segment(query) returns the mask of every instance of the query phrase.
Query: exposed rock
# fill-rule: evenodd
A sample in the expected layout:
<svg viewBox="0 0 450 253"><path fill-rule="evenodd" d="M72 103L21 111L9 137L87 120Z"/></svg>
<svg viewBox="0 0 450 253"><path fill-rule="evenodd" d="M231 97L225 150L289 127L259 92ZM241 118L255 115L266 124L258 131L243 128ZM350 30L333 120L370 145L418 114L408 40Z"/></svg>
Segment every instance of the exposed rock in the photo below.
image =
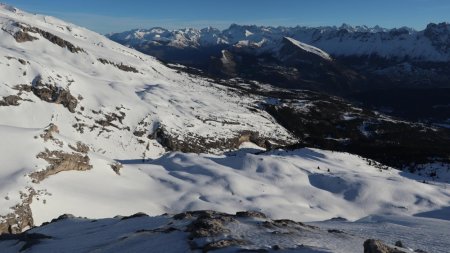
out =
<svg viewBox="0 0 450 253"><path fill-rule="evenodd" d="M209 138L196 135L196 134L187 135L180 138L166 130L163 125L157 129L151 137L157 140L162 146L171 151L179 151L189 153L200 153L209 152L212 150L216 150L225 151L238 149L241 144L249 141L254 143L261 147L266 147L267 140L259 136L258 132L244 131L237 133L234 137L224 138L219 137L213 140Z"/></svg>
<svg viewBox="0 0 450 253"><path fill-rule="evenodd" d="M298 227L310 229L317 229L317 227L311 225L307 225L303 223L285 219L282 219L280 220L264 221L262 224L264 227L273 229L274 228L298 228Z"/></svg>
<svg viewBox="0 0 450 253"><path fill-rule="evenodd" d="M30 207L32 200L36 193L31 187L26 194L21 192L22 203L18 204L12 208L13 212L9 214L4 216L0 216L0 220L4 220L0 224L0 234L16 234L20 233L27 228L33 227L34 223L32 215L32 211Z"/></svg>
<svg viewBox="0 0 450 253"><path fill-rule="evenodd" d="M115 128L120 129L118 125L112 122L118 121L121 124L123 124L123 120L125 119L126 114L123 112L119 111L119 113L114 113L104 114L105 118L100 120L95 120L96 124L101 125L99 126L106 127L111 126Z"/></svg>
<svg viewBox="0 0 450 253"><path fill-rule="evenodd" d="M120 175L120 171L123 167L124 166L120 163L118 162L114 162L116 163L110 164L110 165L114 172L118 175Z"/></svg>
<svg viewBox="0 0 450 253"><path fill-rule="evenodd" d="M94 248L98 251L123 251L123 243L133 243L136 249L143 250L162 245L159 240L149 244L147 239L155 236L163 241L168 241L176 243L176 249L187 249L183 251L202 252L322 252L335 252L336 246L344 245L361 239L360 235L353 235L349 234L341 235L329 234L326 230L318 229L311 230L300 223L288 220L273 220L262 218L266 223L279 224L268 229L260 226L261 222L252 219L256 217L267 217L262 213L249 211L245 212L239 212L239 216L209 210L204 211L190 211L171 216L167 214L157 217L151 217L144 213L137 213L128 217L117 216L112 219L94 220L78 217L68 214L63 215L41 226L52 225L44 228L33 229L14 235L0 235L0 245L13 248L21 247L26 243L28 251L43 251L39 243L45 243L48 249L53 245L61 245L80 239L80 234L85 234L82 240L89 239L77 250L86 252ZM405 253L410 251L403 251L393 246L388 246L377 240L367 240L364 244L364 253ZM89 240L105 234L116 235L105 241ZM55 233L63 229L77 233L64 233L60 236L54 237ZM357 248L357 245L349 245L349 248ZM154 248L155 252L162 248ZM415 252L424 252L417 249ZM344 252L341 248L338 252Z"/></svg>
<svg viewBox="0 0 450 253"><path fill-rule="evenodd" d="M139 72L136 68L131 66L125 65L122 63L118 64L108 60L101 58L100 58L97 60L103 64L108 64L114 66L119 69L123 71L136 73L140 73Z"/></svg>
<svg viewBox="0 0 450 253"><path fill-rule="evenodd" d="M177 220L192 219L193 217L192 213L190 212L185 212L183 213L177 214L172 217L174 218L172 219Z"/></svg>
<svg viewBox="0 0 450 253"><path fill-rule="evenodd" d="M135 232L136 234L147 233L153 234L155 233L159 233L168 234L176 231L180 231L179 229L172 227L168 226L170 227L163 227L155 229L147 230L148 229L139 230Z"/></svg>
<svg viewBox="0 0 450 253"><path fill-rule="evenodd" d="M90 150L89 146L87 146L87 145L83 143L78 141L76 144L76 147L73 146L69 144L69 148L70 148L75 151L80 153L87 154Z"/></svg>
<svg viewBox="0 0 450 253"><path fill-rule="evenodd" d="M70 214L65 214L61 215L57 218L53 219L49 222L46 222L42 223L42 227L43 226L53 223L63 220L70 219L72 219L76 218L74 215Z"/></svg>
<svg viewBox="0 0 450 253"><path fill-rule="evenodd" d="M30 35L28 32L23 29L17 29L19 30L13 29L8 29L2 28L2 30L8 33L12 36L13 36L16 41L16 42L21 43L28 42L36 40L38 40L38 38ZM11 25L14 27L21 28L21 26L19 23L15 23Z"/></svg>
<svg viewBox="0 0 450 253"><path fill-rule="evenodd" d="M71 214L64 214L62 215L61 215L57 218L56 219L52 219L50 223L52 223L57 222L62 220L71 219L75 218L75 216Z"/></svg>
<svg viewBox="0 0 450 253"><path fill-rule="evenodd" d="M71 112L74 113L76 108L78 104L78 101L69 91L51 84L44 83L41 77L39 75L34 81L32 88L32 92L39 98L42 100L50 103L61 104L65 107Z"/></svg>
<svg viewBox="0 0 450 253"><path fill-rule="evenodd" d="M4 99L2 100L0 100L0 106L18 106L20 101L23 99L16 95L10 95L2 98Z"/></svg>
<svg viewBox="0 0 450 253"><path fill-rule="evenodd" d="M30 35L28 32L20 31L19 31L13 35L13 36L17 42L21 43L26 42L37 40L38 38L35 37Z"/></svg>
<svg viewBox="0 0 450 253"><path fill-rule="evenodd" d="M139 213L133 214L133 215L121 218L121 220L125 220L130 219L142 217L148 217L148 215L144 213L140 212Z"/></svg>
<svg viewBox="0 0 450 253"><path fill-rule="evenodd" d="M21 43L29 41L37 40L38 38L31 35L29 33L39 34L46 39L51 42L63 48L67 48L72 53L84 52L83 48L78 47L67 41L53 34L38 28L30 26L26 24L20 23L14 23L13 26L14 26L20 29L14 32L16 33L10 34L15 38L17 42Z"/></svg>
<svg viewBox="0 0 450 253"><path fill-rule="evenodd" d="M7 58L9 60L15 59L16 60L23 65L26 65L28 62L28 64L30 63L25 60L20 58L18 58L7 56L4 57Z"/></svg>
<svg viewBox="0 0 450 253"><path fill-rule="evenodd" d="M42 152L37 155L37 158L43 159L47 161L50 165L44 170L35 172L29 175L33 179L33 183L38 183L50 176L54 175L63 171L84 171L92 169L92 165L90 165L90 160L88 156L84 154L76 153L65 153L61 151L51 151L47 150L44 152Z"/></svg>
<svg viewBox="0 0 450 253"><path fill-rule="evenodd" d="M263 213L256 211L243 211L241 212L237 212L236 215L238 217L247 217L256 218L260 218L264 219L268 217Z"/></svg>
<svg viewBox="0 0 450 253"><path fill-rule="evenodd" d="M190 224L187 231L191 232L191 236L194 238L203 237L208 237L218 235L223 233L230 232L224 226L223 221L219 219L203 218L199 219L198 219Z"/></svg>
<svg viewBox="0 0 450 253"><path fill-rule="evenodd" d="M207 252L224 248L226 248L234 246L240 246L245 245L248 243L244 240L234 239L223 239L225 240L221 240L214 242L212 242L203 247L203 252Z"/></svg>
<svg viewBox="0 0 450 253"><path fill-rule="evenodd" d="M45 140L43 141L54 140L54 138L53 134L55 133L59 133L59 129L58 128L55 124L51 123L50 125L45 128L44 133L39 136Z"/></svg>
<svg viewBox="0 0 450 253"><path fill-rule="evenodd" d="M19 96L24 92L30 92L32 91L32 87L31 85L23 84L19 84L21 85L17 85L12 88L19 91Z"/></svg>
<svg viewBox="0 0 450 253"><path fill-rule="evenodd" d="M336 229L328 229L327 231L330 233L341 234L346 233L344 231Z"/></svg>
<svg viewBox="0 0 450 253"><path fill-rule="evenodd" d="M227 233L230 231L224 226L227 224L236 220L230 215L222 213L211 211L200 211L196 212L187 212L193 216L197 219L189 224L186 231L190 232L190 236L193 238L210 237L215 236L221 234Z"/></svg>
<svg viewBox="0 0 450 253"><path fill-rule="evenodd" d="M19 58L18 60L22 65L26 65L28 63L24 60Z"/></svg>
<svg viewBox="0 0 450 253"><path fill-rule="evenodd" d="M143 137L146 133L146 131L141 131L137 130L133 132L133 136L134 135L137 137Z"/></svg>
<svg viewBox="0 0 450 253"><path fill-rule="evenodd" d="M395 246L397 247L404 248L404 246L402 242L403 241L398 240L400 241L395 242Z"/></svg>
<svg viewBox="0 0 450 253"><path fill-rule="evenodd" d="M406 253L405 251L399 250L400 249L390 247L384 244L382 241L373 239L369 239L364 242L364 253Z"/></svg>

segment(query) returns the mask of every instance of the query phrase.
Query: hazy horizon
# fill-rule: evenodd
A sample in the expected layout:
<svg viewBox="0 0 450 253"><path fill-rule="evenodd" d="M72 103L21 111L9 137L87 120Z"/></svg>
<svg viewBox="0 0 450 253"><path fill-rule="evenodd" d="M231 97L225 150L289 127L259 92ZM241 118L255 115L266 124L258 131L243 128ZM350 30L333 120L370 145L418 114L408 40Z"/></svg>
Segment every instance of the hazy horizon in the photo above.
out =
<svg viewBox="0 0 450 253"><path fill-rule="evenodd" d="M377 25L386 28L410 27L416 30L422 30L430 23L448 22L450 18L450 1L438 0L401 0L393 1L383 0L375 2L363 2L356 0L333 1L329 0L313 1L303 1L287 0L280 2L265 0L250 0L243 2L232 0L225 2L215 2L200 0L186 2L181 0L167 1L151 1L137 0L125 2L114 0L101 0L93 1L81 0L74 2L64 2L52 0L31 1L17 0L5 0L4 3L14 6L28 12L53 16L90 29L103 34L143 28L162 27L168 29L215 27L222 30L228 28L231 24L273 26L308 26L312 27L323 26L340 26L345 23L354 26L364 26L373 27Z"/></svg>

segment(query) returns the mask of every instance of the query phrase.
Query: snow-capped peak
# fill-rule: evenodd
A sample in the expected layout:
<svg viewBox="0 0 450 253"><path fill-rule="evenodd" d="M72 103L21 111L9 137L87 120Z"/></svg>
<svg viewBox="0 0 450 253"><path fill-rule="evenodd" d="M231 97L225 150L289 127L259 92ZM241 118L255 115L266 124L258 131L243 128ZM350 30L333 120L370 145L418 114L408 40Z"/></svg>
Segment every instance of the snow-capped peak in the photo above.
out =
<svg viewBox="0 0 450 253"><path fill-rule="evenodd" d="M271 27L248 25L243 26L235 24L222 31L216 29L212 31L203 29L192 33L187 33L182 30L174 30L164 35L171 45L187 47L207 47L216 45L241 46L246 44L252 47L264 40L266 45L265 49L270 50L286 36L306 44L319 48L333 56L366 56L377 55L384 58L411 59L422 61L450 61L450 40L446 39L450 36L450 31L444 24L431 24L423 31L417 31L411 28L405 27L390 29L383 28L379 26L372 27L362 26L353 26L345 24L339 27L332 26L318 27ZM109 38L124 44L138 44L152 41L151 37L142 39L134 37L125 40L120 34L114 34ZM183 41L175 35L180 33L184 34Z"/></svg>

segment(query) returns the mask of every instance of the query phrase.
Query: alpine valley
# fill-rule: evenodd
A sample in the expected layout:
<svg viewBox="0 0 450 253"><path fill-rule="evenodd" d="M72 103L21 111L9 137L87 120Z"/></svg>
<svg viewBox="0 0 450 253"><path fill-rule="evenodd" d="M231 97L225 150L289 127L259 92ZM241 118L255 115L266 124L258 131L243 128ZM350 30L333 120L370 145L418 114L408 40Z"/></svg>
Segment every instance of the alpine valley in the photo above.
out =
<svg viewBox="0 0 450 253"><path fill-rule="evenodd" d="M138 30L105 36L49 16L31 14L0 3L0 252L343 252L448 252L450 231L450 104L450 24L431 24L423 31L359 27L279 28L233 25L223 32L215 29L169 31L161 28ZM419 94L425 97L415 101Z"/></svg>
<svg viewBox="0 0 450 253"><path fill-rule="evenodd" d="M169 63L178 63L197 69L213 78L238 78L254 80L289 89L308 89L342 96L369 107L412 120L417 120L435 123L448 124L450 93L450 24L445 23L435 24L431 23L421 32L410 28L386 29L377 26L372 28L364 26L353 27L345 24L340 27L269 27L232 25L227 29L222 31L212 28L175 30L171 31L161 28L143 29L107 35L113 40Z"/></svg>

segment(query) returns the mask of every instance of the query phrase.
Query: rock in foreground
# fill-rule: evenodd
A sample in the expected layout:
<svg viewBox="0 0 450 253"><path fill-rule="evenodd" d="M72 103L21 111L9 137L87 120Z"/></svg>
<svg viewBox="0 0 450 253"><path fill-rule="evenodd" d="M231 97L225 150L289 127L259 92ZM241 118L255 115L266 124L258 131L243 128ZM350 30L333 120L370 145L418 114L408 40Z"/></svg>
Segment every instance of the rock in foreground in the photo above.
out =
<svg viewBox="0 0 450 253"><path fill-rule="evenodd" d="M265 214L255 211L239 212L234 215L213 211L191 211L173 215L165 214L161 216L151 217L143 213L138 213L127 217L119 216L109 219L93 220L82 218L76 218L71 215L64 215L50 222L21 234L0 236L0 247L4 253L15 252L145 252L208 252L338 252L399 253L410 252L401 250L396 247L391 247L378 240L368 240L364 242L362 235L357 235L336 229L324 229L307 224L290 220L275 220L267 218Z"/></svg>

